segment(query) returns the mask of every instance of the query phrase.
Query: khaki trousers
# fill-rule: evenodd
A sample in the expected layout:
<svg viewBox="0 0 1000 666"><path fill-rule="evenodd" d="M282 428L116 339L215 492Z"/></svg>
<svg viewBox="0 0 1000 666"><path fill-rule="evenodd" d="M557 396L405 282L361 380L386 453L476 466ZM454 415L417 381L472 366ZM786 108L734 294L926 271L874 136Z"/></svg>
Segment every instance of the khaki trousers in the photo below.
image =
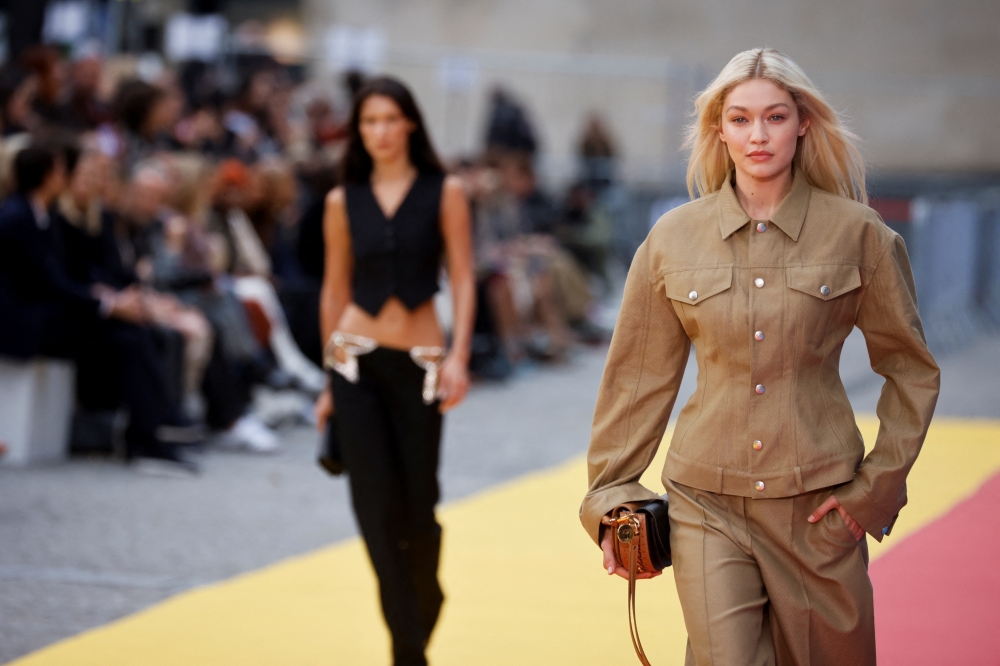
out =
<svg viewBox="0 0 1000 666"><path fill-rule="evenodd" d="M806 522L810 513L832 494L829 488L781 499L758 499L721 495L667 482L674 575L688 633L686 666L872 666L876 663L873 594L867 571L868 553L866 540L857 543L836 509L814 524Z"/></svg>

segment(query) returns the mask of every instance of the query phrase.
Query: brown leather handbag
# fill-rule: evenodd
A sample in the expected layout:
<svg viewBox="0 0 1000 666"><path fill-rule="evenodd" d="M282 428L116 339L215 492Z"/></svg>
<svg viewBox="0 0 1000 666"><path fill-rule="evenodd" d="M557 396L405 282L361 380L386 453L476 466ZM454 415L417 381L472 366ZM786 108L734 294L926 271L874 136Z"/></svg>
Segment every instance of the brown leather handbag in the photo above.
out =
<svg viewBox="0 0 1000 666"><path fill-rule="evenodd" d="M630 633L634 649L643 666L651 666L645 654L639 638L635 608L635 591L637 574L655 571L661 571L672 564L669 540L668 504L665 498L641 502L627 502L616 507L602 522L616 531L613 541L616 560L629 571L628 588L628 608Z"/></svg>

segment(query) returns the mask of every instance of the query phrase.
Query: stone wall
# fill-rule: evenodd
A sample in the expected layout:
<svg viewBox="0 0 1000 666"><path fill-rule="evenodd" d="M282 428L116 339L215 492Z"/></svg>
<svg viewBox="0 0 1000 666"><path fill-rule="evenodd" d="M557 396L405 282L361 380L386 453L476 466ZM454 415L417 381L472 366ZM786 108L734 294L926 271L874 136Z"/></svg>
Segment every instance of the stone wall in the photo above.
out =
<svg viewBox="0 0 1000 666"><path fill-rule="evenodd" d="M376 49L375 69L399 75L414 87L441 151L451 156L473 152L481 145L489 89L502 83L527 104L543 142L542 167L551 179L562 182L573 175L575 142L587 115L596 110L608 118L623 155L623 175L634 184L676 182L683 176L682 133L693 95L738 51L761 45L775 46L799 62L864 140L864 151L877 172L976 171L1000 172L1000 133L995 128L995 107L1000 99L1000 4L993 0L796 0L719 1L605 0L303 0L302 12L314 46L314 74L327 80L335 68L322 47L327 30L334 25L374 29L385 47Z"/></svg>

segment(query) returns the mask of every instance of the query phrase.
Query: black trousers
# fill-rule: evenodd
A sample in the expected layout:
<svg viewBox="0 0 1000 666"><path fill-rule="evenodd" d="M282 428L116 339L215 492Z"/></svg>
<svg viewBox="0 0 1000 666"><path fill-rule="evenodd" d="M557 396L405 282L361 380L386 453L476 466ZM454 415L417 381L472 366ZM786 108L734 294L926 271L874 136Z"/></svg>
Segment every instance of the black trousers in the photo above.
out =
<svg viewBox="0 0 1000 666"><path fill-rule="evenodd" d="M212 355L206 367L201 388L206 401L206 410L205 419L208 426L218 430L225 430L231 427L246 411L251 401L251 369L244 363L228 359L224 353L222 336L218 329L213 327L216 333Z"/></svg>
<svg viewBox="0 0 1000 666"><path fill-rule="evenodd" d="M42 344L42 354L49 356L67 358L76 361L78 374L77 392L80 403L86 409L115 409L123 401L129 412L129 423L125 436L128 457L154 453L159 445L155 435L156 429L168 419L171 409L166 393L162 362L152 333L146 328L118 321L66 312L60 313L49 328Z"/></svg>
<svg viewBox="0 0 1000 666"><path fill-rule="evenodd" d="M437 576L442 531L433 511L440 495L437 473L443 419L436 404L424 405L421 395L424 371L415 365L408 352L380 348L358 358L360 378L355 385L334 372L332 385L343 458L348 472L353 506L358 524L379 582L382 610L391 634L395 666L425 666L425 648L435 625L444 599Z"/></svg>

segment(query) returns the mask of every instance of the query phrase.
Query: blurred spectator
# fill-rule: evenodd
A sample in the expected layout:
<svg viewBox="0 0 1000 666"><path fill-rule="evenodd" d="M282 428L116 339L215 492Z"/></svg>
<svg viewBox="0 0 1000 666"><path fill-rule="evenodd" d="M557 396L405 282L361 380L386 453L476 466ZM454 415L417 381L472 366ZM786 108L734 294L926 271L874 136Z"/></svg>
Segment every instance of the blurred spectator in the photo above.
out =
<svg viewBox="0 0 1000 666"><path fill-rule="evenodd" d="M82 376L98 373L107 385L112 379L120 399L129 407L130 419L126 435L127 457L147 462L162 461L187 470L196 470L193 460L175 443L166 440L162 425L178 424L165 395L163 371L153 338L145 327L147 320L140 289L116 289L109 285L89 284L73 279L65 269L57 251L61 244L59 225L53 223L49 210L66 188L66 167L63 155L53 149L33 146L19 151L13 163L17 191L0 206L0 308L5 314L5 325L0 328L0 353L23 358L40 354L74 359Z"/></svg>
<svg viewBox="0 0 1000 666"><path fill-rule="evenodd" d="M119 124L121 145L119 149L123 165L126 171L131 170L138 162L151 156L159 150L172 147L170 133L179 118L179 103L174 93L139 79L132 79L122 83L117 90L113 104L114 114Z"/></svg>
<svg viewBox="0 0 1000 666"><path fill-rule="evenodd" d="M131 261L135 271L144 281L181 291L179 298L147 291L147 304L161 325L180 331L188 339L194 339L194 347L187 357L191 364L186 378L192 391L200 385L204 393L207 425L224 432L224 444L260 453L270 453L279 449L276 435L247 410L250 400L245 378L259 359L260 349L252 337L252 331L237 301L231 296L216 294L216 286L208 267L196 211L198 196L181 177L172 181L168 172L168 164L150 162L137 166L130 180L120 208L116 243L124 261ZM213 322L210 329L203 313L181 302L193 303ZM189 175L197 173L195 165L188 164ZM171 201L179 208L167 207Z"/></svg>
<svg viewBox="0 0 1000 666"><path fill-rule="evenodd" d="M509 93L501 88L496 88L492 94L491 107L486 139L487 151L493 153L520 152L533 156L537 148L537 143L534 130L523 107L514 100Z"/></svg>
<svg viewBox="0 0 1000 666"><path fill-rule="evenodd" d="M345 142L345 106L365 81L361 72L347 72L340 80L342 95L310 92L295 85L290 71L268 56L240 57L235 65L187 64L176 77L169 69L154 78L138 79L135 62L87 52L69 63L50 47L36 46L0 71L0 198L7 197L0 212L0 353L21 356L52 353L76 360L81 418L127 406L133 417L125 438L128 457L172 459L175 466L191 462L179 444L197 437L191 419L217 430L219 443L261 453L278 450L277 435L262 422L259 395L285 390L288 405L324 387L318 309L325 261L324 207ZM483 305L477 317L472 363L480 377L504 377L522 358L561 359L585 330L591 300L587 272L601 278L610 222L589 170L565 198L549 196L537 183L532 162L539 141L522 104L499 88L492 95L484 158L467 161L459 170L473 210L478 287ZM589 126L580 147L583 161L613 159L615 150L606 128ZM48 152L53 155L39 185L28 164L45 166ZM29 188L14 178L16 159L26 171ZM152 380L134 391L138 376ZM53 139L59 148L41 149Z"/></svg>
<svg viewBox="0 0 1000 666"><path fill-rule="evenodd" d="M34 108L39 86L38 76L15 65L7 64L0 72L0 119L2 134L5 137L28 132L38 128L42 121Z"/></svg>
<svg viewBox="0 0 1000 666"><path fill-rule="evenodd" d="M587 183L579 182L571 186L567 194L562 213L555 233L561 244L573 257L583 269L600 280L605 293L609 293L612 288L607 266L612 235L612 225L610 213L600 203L593 189Z"/></svg>
<svg viewBox="0 0 1000 666"><path fill-rule="evenodd" d="M294 278L285 272L280 293L292 335L305 356L318 366L322 365L322 342L319 327L315 324L319 319L319 299L325 265L325 244L323 226L326 196L337 184L336 171L333 165L317 160L303 174L304 203L301 216L289 234L294 236L295 265L297 274Z"/></svg>
<svg viewBox="0 0 1000 666"><path fill-rule="evenodd" d="M183 148L217 158L231 157L239 154L238 136L223 124L222 102L219 96L212 95L192 103L190 111L176 126L174 132L175 137Z"/></svg>
<svg viewBox="0 0 1000 666"><path fill-rule="evenodd" d="M269 345L280 368L291 376L302 389L318 393L326 385L325 375L318 366L303 355L291 334L276 292L270 280L273 275L271 257L254 227L246 210L261 211L262 220L267 220L268 215L290 203L295 198L282 190L280 175L271 174L273 187L269 199L265 199L265 192L261 185L261 175L235 160L229 160L221 164L216 177L213 203L212 230L223 239L228 257L227 270L233 274L232 286L235 294L252 309L252 316L257 318L256 332L260 343Z"/></svg>
<svg viewBox="0 0 1000 666"><path fill-rule="evenodd" d="M336 117L333 105L327 97L319 96L312 99L307 105L305 110L309 125L310 136L314 146L318 148L346 139L347 135L342 122Z"/></svg>
<svg viewBox="0 0 1000 666"><path fill-rule="evenodd" d="M62 87L63 71L62 63L58 53L53 47L42 45L32 45L24 50L16 61L24 71L33 73L37 80L37 90L33 105L34 110L42 121L46 123L58 123L60 119L59 99Z"/></svg>
<svg viewBox="0 0 1000 666"><path fill-rule="evenodd" d="M109 107L99 96L103 62L97 55L88 55L77 60L71 65L68 95L62 105L60 113L60 124L69 129L79 131L90 131L109 121L111 116Z"/></svg>
<svg viewBox="0 0 1000 666"><path fill-rule="evenodd" d="M270 258L260 238L254 230L246 211L257 208L261 194L255 172L236 158L223 161L214 174L208 229L223 241L223 253L220 266L224 272L236 275L257 275L270 278L271 272Z"/></svg>
<svg viewBox="0 0 1000 666"><path fill-rule="evenodd" d="M275 157L259 161L254 168L254 180L259 193L252 201L252 207L248 208L247 213L256 234L270 258L273 273L280 278L295 271L293 241L290 235L290 229L299 219L298 203L299 197L299 189L293 167L286 161Z"/></svg>
<svg viewBox="0 0 1000 666"><path fill-rule="evenodd" d="M263 67L251 73L245 78L233 103L223 117L223 125L237 137L238 154L245 160L251 161L263 156L279 153L281 146L272 123L273 118L270 112L270 105L277 91L277 81L274 70L270 67Z"/></svg>
<svg viewBox="0 0 1000 666"><path fill-rule="evenodd" d="M475 239L477 260L481 270L493 276L489 297L508 350L515 360L524 353L545 358L563 359L575 339L568 325L585 321L591 298L586 279L572 257L561 248L553 235L557 219L556 209L538 187L529 157L515 154L502 159L494 192L485 192L476 207ZM504 281L497 281L496 275L506 276Z"/></svg>
<svg viewBox="0 0 1000 666"><path fill-rule="evenodd" d="M580 169L582 179L593 191L598 192L614 180L615 161L617 157L617 151L610 133L603 118L598 113L592 113L588 119L578 145L578 154L581 162Z"/></svg>

